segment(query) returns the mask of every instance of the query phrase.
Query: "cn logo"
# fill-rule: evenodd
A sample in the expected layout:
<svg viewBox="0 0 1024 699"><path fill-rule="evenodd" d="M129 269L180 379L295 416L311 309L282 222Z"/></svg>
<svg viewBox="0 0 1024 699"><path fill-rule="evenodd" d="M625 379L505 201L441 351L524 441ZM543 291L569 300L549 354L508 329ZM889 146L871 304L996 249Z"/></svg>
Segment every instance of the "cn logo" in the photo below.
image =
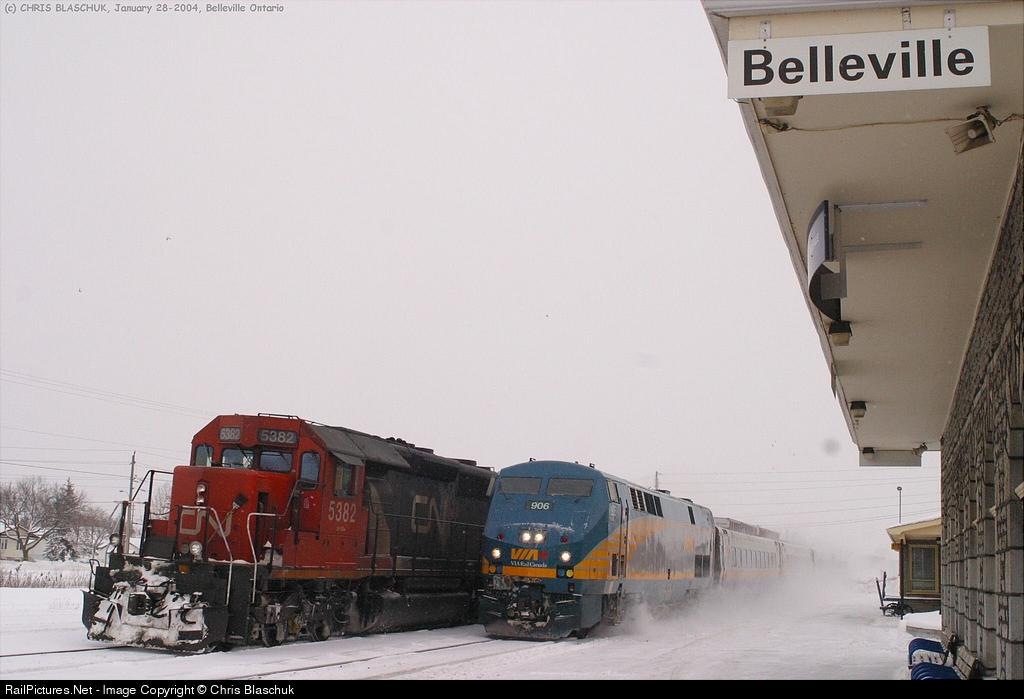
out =
<svg viewBox="0 0 1024 699"><path fill-rule="evenodd" d="M180 534L191 535L198 535L203 527L204 513L212 531L225 538L230 535L234 510L229 513L223 523L222 530L214 511L206 509L184 509L181 514L179 525Z"/></svg>
<svg viewBox="0 0 1024 699"><path fill-rule="evenodd" d="M442 541L447 541L449 524L446 515L448 508L445 502L444 514L439 506L436 499L427 495L414 495L412 502L412 515L411 524L413 532L419 534L429 534L436 525Z"/></svg>

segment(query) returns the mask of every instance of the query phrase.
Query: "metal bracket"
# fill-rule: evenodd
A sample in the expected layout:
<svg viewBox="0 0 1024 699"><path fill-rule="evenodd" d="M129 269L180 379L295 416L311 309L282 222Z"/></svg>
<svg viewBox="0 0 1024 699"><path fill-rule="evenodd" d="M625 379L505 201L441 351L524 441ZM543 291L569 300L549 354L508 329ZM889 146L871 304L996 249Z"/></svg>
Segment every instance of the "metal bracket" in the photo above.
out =
<svg viewBox="0 0 1024 699"><path fill-rule="evenodd" d="M907 30L911 29L912 20L911 17L911 12L909 7L904 7L899 11L901 12L902 28L903 30Z"/></svg>
<svg viewBox="0 0 1024 699"><path fill-rule="evenodd" d="M948 9L944 11L944 25L947 30L951 30L955 28L956 24L956 10L952 9Z"/></svg>
<svg viewBox="0 0 1024 699"><path fill-rule="evenodd" d="M760 21L760 39L765 40L771 39L771 20Z"/></svg>

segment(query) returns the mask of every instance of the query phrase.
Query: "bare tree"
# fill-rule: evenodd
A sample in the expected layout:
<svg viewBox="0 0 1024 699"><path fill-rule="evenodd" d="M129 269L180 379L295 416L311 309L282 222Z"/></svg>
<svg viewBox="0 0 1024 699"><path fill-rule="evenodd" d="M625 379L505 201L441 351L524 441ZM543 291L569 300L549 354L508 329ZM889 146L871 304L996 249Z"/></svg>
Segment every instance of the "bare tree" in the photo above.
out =
<svg viewBox="0 0 1024 699"><path fill-rule="evenodd" d="M29 553L47 539L52 533L66 530L83 508L82 499L76 494L70 480L66 485L48 483L39 476L21 479L13 483L0 485L0 525L7 536L16 540L22 552L23 560L29 560Z"/></svg>
<svg viewBox="0 0 1024 699"><path fill-rule="evenodd" d="M94 507L83 508L71 530L75 550L81 558L101 558L103 553L107 550L110 536L116 524L112 513Z"/></svg>
<svg viewBox="0 0 1024 699"><path fill-rule="evenodd" d="M163 482L165 483L158 483L153 493L152 500L150 507L150 517L153 519L169 519L171 506L171 483Z"/></svg>

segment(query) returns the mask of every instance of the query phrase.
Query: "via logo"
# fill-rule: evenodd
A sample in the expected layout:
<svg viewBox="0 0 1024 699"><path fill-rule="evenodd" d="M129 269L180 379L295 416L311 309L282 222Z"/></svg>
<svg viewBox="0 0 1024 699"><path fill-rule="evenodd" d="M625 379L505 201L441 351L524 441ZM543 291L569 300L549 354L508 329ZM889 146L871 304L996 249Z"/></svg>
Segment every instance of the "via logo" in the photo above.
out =
<svg viewBox="0 0 1024 699"><path fill-rule="evenodd" d="M511 559L515 561L539 561L539 549L513 548L511 550Z"/></svg>

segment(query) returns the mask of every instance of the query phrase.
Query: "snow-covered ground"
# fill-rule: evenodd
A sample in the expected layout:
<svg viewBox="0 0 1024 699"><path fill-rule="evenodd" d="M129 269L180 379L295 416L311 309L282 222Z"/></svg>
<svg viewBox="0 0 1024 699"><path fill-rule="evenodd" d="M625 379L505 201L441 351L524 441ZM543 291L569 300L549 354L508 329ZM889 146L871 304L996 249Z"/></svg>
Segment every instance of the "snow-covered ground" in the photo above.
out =
<svg viewBox="0 0 1024 699"><path fill-rule="evenodd" d="M0 589L8 587L88 587L90 576L90 567L87 562L77 561L34 561L2 560L0 564Z"/></svg>
<svg viewBox="0 0 1024 699"><path fill-rule="evenodd" d="M0 589L0 678L9 679L228 679L440 678L451 679L598 678L621 679L662 678L743 678L897 679L906 677L905 654L910 637L899 620L880 615L873 580L852 584L848 578L817 577L759 594L722 590L704 596L695 606L673 612L637 610L624 625L599 632L586 639L546 643L489 639L479 626L333 639L323 643L299 642L275 648L254 647L198 656L181 656L153 650L113 648L87 640L80 619L81 592L74 589ZM42 650L70 652L36 655Z"/></svg>

